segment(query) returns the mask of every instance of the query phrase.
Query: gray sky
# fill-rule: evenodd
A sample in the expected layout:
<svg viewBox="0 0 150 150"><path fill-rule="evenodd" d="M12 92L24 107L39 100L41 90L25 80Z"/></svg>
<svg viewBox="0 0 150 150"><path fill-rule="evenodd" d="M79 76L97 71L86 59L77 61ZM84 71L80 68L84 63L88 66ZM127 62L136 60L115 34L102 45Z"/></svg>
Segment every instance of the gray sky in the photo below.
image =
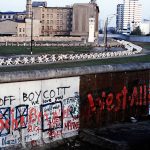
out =
<svg viewBox="0 0 150 150"><path fill-rule="evenodd" d="M102 20L105 20L106 17L111 14L115 14L116 12L116 7L118 3L123 3L123 0L97 0L97 2L100 8L100 14L99 18ZM25 10L25 8L26 0L0 0L0 11L21 11ZM32 0L35 1L46 1L48 2L48 6L60 6L71 5L75 3L87 3L91 0L52 0ZM150 5L150 0L140 0L140 2L142 5L142 15L143 19L150 19L150 13L149 9ZM115 17L111 22L110 26L115 24Z"/></svg>

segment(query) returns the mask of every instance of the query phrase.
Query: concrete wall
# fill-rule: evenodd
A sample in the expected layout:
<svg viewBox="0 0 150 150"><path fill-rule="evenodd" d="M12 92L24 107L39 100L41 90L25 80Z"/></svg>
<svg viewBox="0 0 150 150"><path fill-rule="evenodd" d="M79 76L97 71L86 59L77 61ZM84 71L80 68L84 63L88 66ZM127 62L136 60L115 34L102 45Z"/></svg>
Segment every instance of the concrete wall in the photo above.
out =
<svg viewBox="0 0 150 150"><path fill-rule="evenodd" d="M134 42L150 42L150 36L130 36L129 39L129 41Z"/></svg>
<svg viewBox="0 0 150 150"><path fill-rule="evenodd" d="M121 34L108 34L108 38L116 38L129 41L132 42L150 42L150 36L135 36L131 35L129 36ZM102 40L104 36L103 34L99 34L99 38Z"/></svg>
<svg viewBox="0 0 150 150"><path fill-rule="evenodd" d="M53 142L57 140L74 136L78 134L79 126L79 77L74 77L70 78L54 79L46 80L30 81L24 82L6 83L0 84L0 143L0 147L4 147L21 144L24 148L29 146L26 144L29 142L42 143L40 142L48 143Z"/></svg>
<svg viewBox="0 0 150 150"><path fill-rule="evenodd" d="M53 37L46 36L42 37L33 37L34 41L41 41L45 42L46 41L51 41L49 42L54 41L59 41L57 42L62 41L80 41L83 39L80 37ZM5 36L7 37L0 37L0 42L28 42L26 41L30 42L31 41L31 37L14 37L8 36L10 37Z"/></svg>
<svg viewBox="0 0 150 150"><path fill-rule="evenodd" d="M149 108L150 94L150 70L144 70L140 71L121 72L111 73L105 73L99 74L85 75L81 76L80 81L80 117L80 129L87 128L93 128L105 126L112 124L116 122L125 122L130 121L130 118L133 117L139 120L145 119L145 116L148 116L150 107Z"/></svg>
<svg viewBox="0 0 150 150"><path fill-rule="evenodd" d="M12 146L8 149L17 149L23 147L27 149L33 148L35 146L39 147L40 146L44 148L45 144L64 139L68 137L72 137L78 134L79 129L97 127L115 122L116 121L124 121L130 117L142 117L148 114L149 103L150 99L150 63L140 63L138 64L109 65L85 67L67 68L46 70L42 70L9 72L1 72L0 75L0 146L5 147ZM80 117L80 123L79 120L79 115Z"/></svg>

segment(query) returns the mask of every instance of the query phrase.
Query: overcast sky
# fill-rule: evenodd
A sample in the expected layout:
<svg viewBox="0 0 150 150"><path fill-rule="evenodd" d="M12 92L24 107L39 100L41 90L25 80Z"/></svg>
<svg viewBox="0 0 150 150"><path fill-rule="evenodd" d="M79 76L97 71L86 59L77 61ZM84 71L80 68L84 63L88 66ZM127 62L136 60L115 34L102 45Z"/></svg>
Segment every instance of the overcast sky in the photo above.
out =
<svg viewBox="0 0 150 150"><path fill-rule="evenodd" d="M100 14L99 18L102 20L105 20L106 17L111 14L115 14L116 12L116 7L118 3L123 3L123 0L97 0L97 2L99 6L100 10ZM25 8L26 0L0 0L0 11L21 11L25 10ZM32 0L35 1L46 1L48 2L48 6L60 6L71 5L75 3L87 3L91 0ZM149 11L150 4L150 0L140 0L140 2L142 5L142 15L143 19L150 19L150 9ZM114 17L111 24L115 25L115 19Z"/></svg>

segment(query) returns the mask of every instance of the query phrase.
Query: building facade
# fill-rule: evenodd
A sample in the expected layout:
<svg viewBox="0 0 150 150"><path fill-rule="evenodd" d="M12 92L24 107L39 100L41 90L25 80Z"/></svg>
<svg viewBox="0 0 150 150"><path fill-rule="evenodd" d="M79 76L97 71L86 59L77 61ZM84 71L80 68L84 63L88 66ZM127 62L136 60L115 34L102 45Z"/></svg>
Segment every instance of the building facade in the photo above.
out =
<svg viewBox="0 0 150 150"><path fill-rule="evenodd" d="M62 35L69 35L72 29L72 8L70 7L49 7L41 6L43 7L37 6L39 7L33 7L33 18L37 20L40 20L41 24L41 36L45 36Z"/></svg>
<svg viewBox="0 0 150 150"><path fill-rule="evenodd" d="M123 33L127 33L127 34L134 30L137 26L139 26L142 20L142 6L139 2L139 0L124 0L124 7L123 22Z"/></svg>
<svg viewBox="0 0 150 150"><path fill-rule="evenodd" d="M5 28L4 24L11 22L12 24L15 23L18 28L16 28L16 32L12 31L14 30L13 26L9 26L10 35L15 34L12 36L31 36L31 27L33 27L33 36L58 36L71 35L69 34L76 36L88 36L89 32L89 18L94 18L95 22L95 28L94 26L95 31L94 35L98 34L98 21L99 9L97 5L95 0L88 3L74 4L72 8L72 6L60 7L49 7L47 6L47 2L42 2L36 1L32 3L32 0L26 0L26 11L22 12L0 12L0 26L4 26L2 27ZM1 36L5 33L0 33Z"/></svg>
<svg viewBox="0 0 150 150"><path fill-rule="evenodd" d="M24 20L26 17L26 12L25 11L23 12L13 12L9 11L7 12L0 12L0 21L11 20L15 20L13 21L18 20Z"/></svg>
<svg viewBox="0 0 150 150"><path fill-rule="evenodd" d="M72 30L71 35L84 36L88 36L89 32L89 18L94 18L95 20L95 37L98 33L98 22L99 8L96 3L92 2L90 3L78 3L73 5L73 13Z"/></svg>
<svg viewBox="0 0 150 150"><path fill-rule="evenodd" d="M117 6L117 10L116 23L116 28L117 32L121 33L123 29L123 20L124 8L124 4L118 4Z"/></svg>
<svg viewBox="0 0 150 150"><path fill-rule="evenodd" d="M140 28L143 35L150 35L150 20L142 20L144 21L140 24Z"/></svg>

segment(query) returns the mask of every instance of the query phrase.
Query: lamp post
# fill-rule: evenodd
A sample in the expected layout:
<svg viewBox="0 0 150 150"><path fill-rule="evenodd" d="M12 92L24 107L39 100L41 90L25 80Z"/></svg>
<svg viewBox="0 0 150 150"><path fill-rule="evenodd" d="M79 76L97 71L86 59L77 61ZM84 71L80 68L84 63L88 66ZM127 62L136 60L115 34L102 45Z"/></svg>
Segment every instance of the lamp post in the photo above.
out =
<svg viewBox="0 0 150 150"><path fill-rule="evenodd" d="M107 32L108 20L108 16L105 22L104 31L104 45L106 51L107 48Z"/></svg>
<svg viewBox="0 0 150 150"><path fill-rule="evenodd" d="M31 13L31 49L30 50L32 56L33 53L33 46L32 48L33 40L33 10Z"/></svg>
<svg viewBox="0 0 150 150"><path fill-rule="evenodd" d="M107 50L108 37L107 36L108 32L107 31L108 24L109 24L111 20L108 22L109 18L112 19L113 17L119 15L117 14L112 14L108 16L107 17L105 22L104 31L104 42L105 50Z"/></svg>

